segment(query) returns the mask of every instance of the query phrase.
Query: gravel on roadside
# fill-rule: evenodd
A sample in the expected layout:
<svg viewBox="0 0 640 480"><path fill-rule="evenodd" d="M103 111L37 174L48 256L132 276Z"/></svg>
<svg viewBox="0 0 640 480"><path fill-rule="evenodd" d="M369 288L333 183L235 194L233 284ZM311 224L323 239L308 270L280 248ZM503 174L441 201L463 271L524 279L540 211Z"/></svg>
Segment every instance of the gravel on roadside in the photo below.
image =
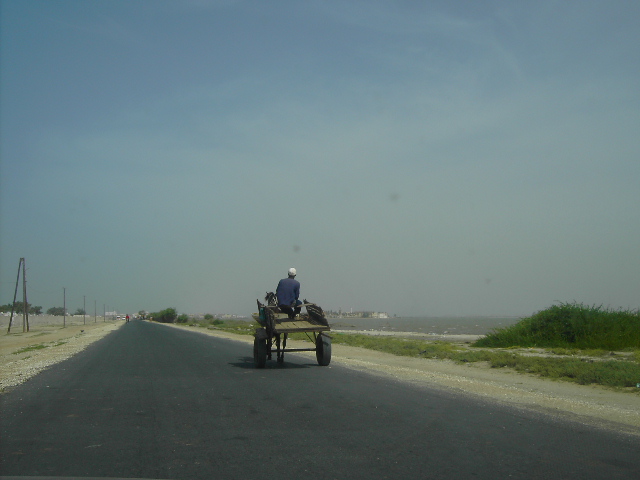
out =
<svg viewBox="0 0 640 480"><path fill-rule="evenodd" d="M12 333L0 335L0 393L4 393L7 389L21 384L50 366L66 359L85 349L88 345L102 338L122 325L123 321L69 325L64 327L60 325L42 325L32 326L29 332L22 332L22 325L17 328L12 327Z"/></svg>

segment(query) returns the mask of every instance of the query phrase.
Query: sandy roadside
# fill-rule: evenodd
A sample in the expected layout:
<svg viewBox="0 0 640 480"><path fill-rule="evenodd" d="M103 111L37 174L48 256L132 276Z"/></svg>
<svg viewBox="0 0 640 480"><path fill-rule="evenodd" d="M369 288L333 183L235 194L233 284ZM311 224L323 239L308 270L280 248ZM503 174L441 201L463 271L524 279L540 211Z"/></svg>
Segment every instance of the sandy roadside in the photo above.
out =
<svg viewBox="0 0 640 480"><path fill-rule="evenodd" d="M640 436L640 393L624 393L596 386L585 386L564 382L541 379L533 376L520 374L504 369L493 369L483 364L473 363L461 365L448 361L401 357L365 349L340 345L332 345L332 365L339 365L367 372L420 386L441 388L555 416L567 418L583 423L609 428ZM49 366L68 358L122 325L122 321L116 322L69 326L65 328L58 326L37 326L28 333L14 333L0 336L0 392L25 381ZM166 325L167 328L181 328L207 335L225 338L245 343L248 357L252 355L253 337L228 333L223 331L178 325ZM289 341L289 347L302 347L301 342ZM296 353L314 358L314 352ZM464 339L449 338L450 342Z"/></svg>
<svg viewBox="0 0 640 480"><path fill-rule="evenodd" d="M6 325L0 336L0 393L11 387L18 385L50 366L66 359L81 351L95 341L100 339L122 325L123 321L105 322L68 325L64 327L58 324L54 325L32 325L29 332L22 332L22 325L12 327L11 333L6 334Z"/></svg>

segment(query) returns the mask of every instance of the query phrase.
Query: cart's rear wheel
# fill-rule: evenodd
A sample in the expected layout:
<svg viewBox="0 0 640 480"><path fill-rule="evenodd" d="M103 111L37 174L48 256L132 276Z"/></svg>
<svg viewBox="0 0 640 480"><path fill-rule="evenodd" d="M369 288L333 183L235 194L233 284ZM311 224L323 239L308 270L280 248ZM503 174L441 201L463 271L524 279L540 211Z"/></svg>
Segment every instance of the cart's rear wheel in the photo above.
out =
<svg viewBox="0 0 640 480"><path fill-rule="evenodd" d="M254 341L254 347L253 351L254 357L254 364L256 368L264 368L266 363L267 355L267 339L263 339L255 338Z"/></svg>
<svg viewBox="0 0 640 480"><path fill-rule="evenodd" d="M316 355L317 361L320 366L328 366L331 360L331 338L323 334L319 334L316 339Z"/></svg>

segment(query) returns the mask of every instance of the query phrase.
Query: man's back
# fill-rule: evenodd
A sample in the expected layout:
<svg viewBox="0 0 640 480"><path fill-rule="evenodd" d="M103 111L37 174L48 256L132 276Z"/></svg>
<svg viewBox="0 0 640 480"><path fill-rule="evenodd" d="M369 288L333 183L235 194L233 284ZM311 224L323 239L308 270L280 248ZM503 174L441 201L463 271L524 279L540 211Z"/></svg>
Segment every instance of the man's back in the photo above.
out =
<svg viewBox="0 0 640 480"><path fill-rule="evenodd" d="M295 303L299 296L300 287L300 283L293 278L290 277L280 280L278 286L276 290L276 294L278 299L278 305L284 305L289 306Z"/></svg>

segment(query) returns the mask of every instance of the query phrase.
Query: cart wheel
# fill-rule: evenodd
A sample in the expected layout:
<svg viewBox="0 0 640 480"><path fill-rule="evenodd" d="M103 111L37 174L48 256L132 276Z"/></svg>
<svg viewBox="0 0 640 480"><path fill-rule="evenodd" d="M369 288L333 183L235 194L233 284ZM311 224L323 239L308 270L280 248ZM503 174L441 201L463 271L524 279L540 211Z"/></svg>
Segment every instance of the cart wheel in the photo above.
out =
<svg viewBox="0 0 640 480"><path fill-rule="evenodd" d="M316 355L317 361L320 366L328 366L331 360L331 338L325 335L319 334L316 339Z"/></svg>
<svg viewBox="0 0 640 480"><path fill-rule="evenodd" d="M267 339L262 339L254 338L254 347L253 351L254 355L254 364L256 368L264 368L266 363L267 355Z"/></svg>

